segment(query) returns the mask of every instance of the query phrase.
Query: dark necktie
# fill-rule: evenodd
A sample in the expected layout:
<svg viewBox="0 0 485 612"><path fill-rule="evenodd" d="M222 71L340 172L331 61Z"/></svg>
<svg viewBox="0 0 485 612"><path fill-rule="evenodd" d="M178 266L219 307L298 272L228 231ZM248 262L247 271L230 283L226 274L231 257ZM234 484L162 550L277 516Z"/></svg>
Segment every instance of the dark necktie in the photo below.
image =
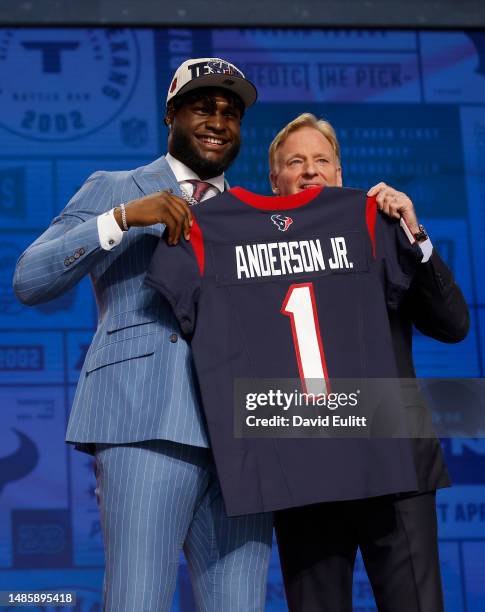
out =
<svg viewBox="0 0 485 612"><path fill-rule="evenodd" d="M210 187L215 187L210 183L194 179L186 181L194 186L194 190L192 194L192 198L199 204L204 195Z"/></svg>

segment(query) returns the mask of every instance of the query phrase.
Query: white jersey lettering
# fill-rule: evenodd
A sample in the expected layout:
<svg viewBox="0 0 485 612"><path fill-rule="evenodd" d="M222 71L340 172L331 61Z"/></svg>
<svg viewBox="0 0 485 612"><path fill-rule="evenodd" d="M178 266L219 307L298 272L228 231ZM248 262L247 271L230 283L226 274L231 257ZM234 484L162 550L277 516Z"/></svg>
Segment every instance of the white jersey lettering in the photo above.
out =
<svg viewBox="0 0 485 612"><path fill-rule="evenodd" d="M250 245L235 245L235 260L238 279L298 274L304 272L314 272L326 269L325 261L320 240L309 240L272 243L262 243Z"/></svg>

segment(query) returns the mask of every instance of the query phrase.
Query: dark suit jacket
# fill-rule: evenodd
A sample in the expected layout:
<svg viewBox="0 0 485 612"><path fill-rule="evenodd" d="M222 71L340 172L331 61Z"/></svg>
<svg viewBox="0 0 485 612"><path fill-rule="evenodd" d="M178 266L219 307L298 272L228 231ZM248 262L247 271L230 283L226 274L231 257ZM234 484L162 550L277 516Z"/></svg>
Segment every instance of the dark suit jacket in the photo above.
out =
<svg viewBox="0 0 485 612"><path fill-rule="evenodd" d="M419 265L408 293L398 309L389 313L394 348L400 378L412 378L416 376L412 355L412 330L413 324L422 333L439 341L449 343L455 343L464 339L468 332L470 322L468 309L462 293L455 282L451 271L434 248L430 261ZM413 447L418 477L419 490L423 492L451 485L451 482L438 438L418 438L413 441Z"/></svg>

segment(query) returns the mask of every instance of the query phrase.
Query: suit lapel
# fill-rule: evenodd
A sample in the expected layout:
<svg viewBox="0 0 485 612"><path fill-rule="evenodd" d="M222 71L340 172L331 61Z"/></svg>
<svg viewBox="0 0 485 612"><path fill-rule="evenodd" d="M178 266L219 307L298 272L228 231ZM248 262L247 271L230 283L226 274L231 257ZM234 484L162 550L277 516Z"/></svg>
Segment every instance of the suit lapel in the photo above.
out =
<svg viewBox="0 0 485 612"><path fill-rule="evenodd" d="M134 171L132 176L134 181L145 195L151 194L161 190L167 190L172 189L172 192L182 197L182 193L174 175L169 165L164 156L162 156L147 166L143 166Z"/></svg>

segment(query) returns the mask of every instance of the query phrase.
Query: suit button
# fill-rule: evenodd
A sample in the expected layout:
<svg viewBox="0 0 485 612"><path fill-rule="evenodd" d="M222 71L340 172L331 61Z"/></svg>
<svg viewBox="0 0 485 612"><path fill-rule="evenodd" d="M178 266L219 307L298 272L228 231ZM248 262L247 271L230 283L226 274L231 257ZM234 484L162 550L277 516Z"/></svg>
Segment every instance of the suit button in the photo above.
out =
<svg viewBox="0 0 485 612"><path fill-rule="evenodd" d="M71 265L70 264L70 262L68 258L67 257L64 261L64 265L67 266Z"/></svg>
<svg viewBox="0 0 485 612"><path fill-rule="evenodd" d="M174 333L172 333L169 338L170 340L170 342L175 343L178 341L178 335Z"/></svg>
<svg viewBox="0 0 485 612"><path fill-rule="evenodd" d="M81 247L83 248L78 249L80 250L78 251L81 256L85 254L86 250L85 252L85 248Z"/></svg>
<svg viewBox="0 0 485 612"><path fill-rule="evenodd" d="M74 254L74 258L77 259L79 259L80 255L79 251L76 251Z"/></svg>
<svg viewBox="0 0 485 612"><path fill-rule="evenodd" d="M74 256L70 256L69 259L69 263L72 264L75 260Z"/></svg>

